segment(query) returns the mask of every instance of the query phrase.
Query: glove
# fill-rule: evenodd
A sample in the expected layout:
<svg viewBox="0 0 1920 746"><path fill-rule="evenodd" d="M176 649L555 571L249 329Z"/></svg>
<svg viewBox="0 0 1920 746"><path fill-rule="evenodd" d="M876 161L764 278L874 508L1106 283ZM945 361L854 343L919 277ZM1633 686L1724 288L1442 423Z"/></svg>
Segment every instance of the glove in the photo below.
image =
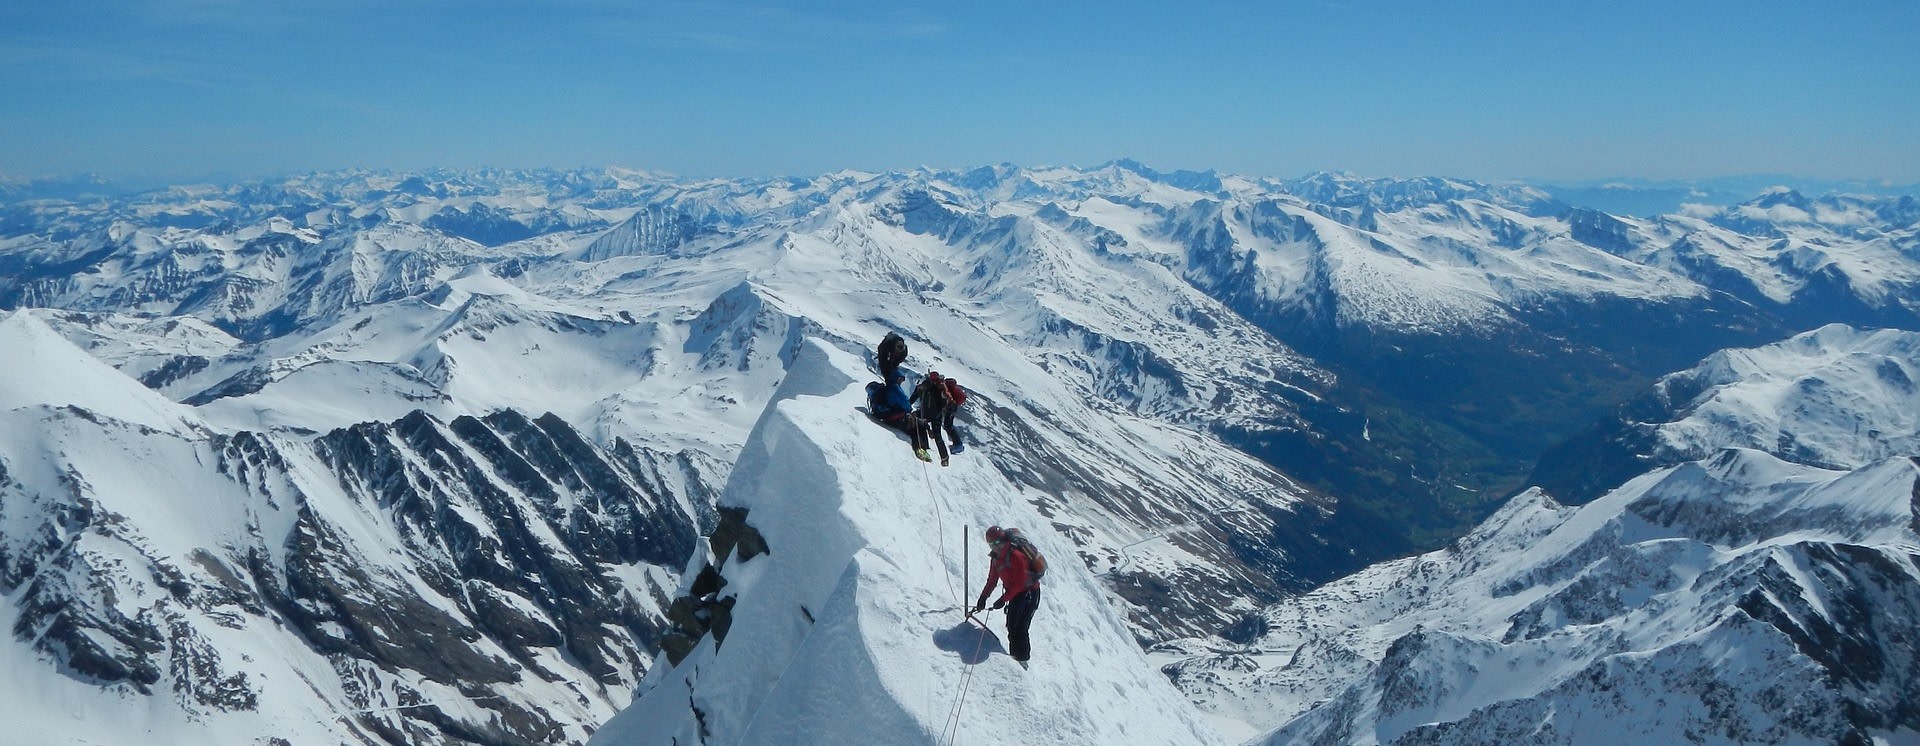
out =
<svg viewBox="0 0 1920 746"><path fill-rule="evenodd" d="M971 613L978 614L985 608L985 601L984 597L977 601L975 605L972 609Z"/></svg>
<svg viewBox="0 0 1920 746"><path fill-rule="evenodd" d="M998 610L1002 608L1006 605L1006 599L1003 598L998 600L993 604L991 608L995 610Z"/></svg>

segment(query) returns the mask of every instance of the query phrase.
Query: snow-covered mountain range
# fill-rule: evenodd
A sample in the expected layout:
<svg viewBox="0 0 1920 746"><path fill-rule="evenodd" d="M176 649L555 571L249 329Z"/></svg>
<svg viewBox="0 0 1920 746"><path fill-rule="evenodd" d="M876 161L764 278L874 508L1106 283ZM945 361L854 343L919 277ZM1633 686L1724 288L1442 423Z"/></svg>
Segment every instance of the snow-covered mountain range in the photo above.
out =
<svg viewBox="0 0 1920 746"><path fill-rule="evenodd" d="M415 297L474 265L546 299L644 320L666 303L690 313L752 273L762 288L782 287L780 260L827 251L828 266L855 265L844 281L930 302L1026 347L1043 340L1079 348L1080 363L1034 355L1094 394L1138 413L1216 430L1236 446L1414 530L1414 538L1460 532L1499 495L1521 486L1544 444L1570 435L1647 382L1724 347L1762 344L1832 321L1864 326L1914 326L1916 204L1912 198L1808 197L1782 190L1743 204L1642 219L1566 207L1538 189L1433 178L1391 180L1324 174L1288 181L1191 172L1163 173L1126 160L1093 169L999 167L900 174L837 173L806 180L685 181L637 171L342 173L231 187L187 187L84 202L42 200L8 204L0 253L0 305L199 317L247 343L309 335L358 308ZM1251 378L1275 356L1312 360L1279 367L1280 397L1241 386L1231 403L1213 398L1216 381ZM1230 344L1158 339L1155 327L1229 330ZM1307 426L1283 421L1304 406Z"/></svg>
<svg viewBox="0 0 1920 746"><path fill-rule="evenodd" d="M1663 378L1655 390L1670 404L1663 417L1634 423L1649 433L1644 472L1582 507L1565 505L1537 487L1520 494L1475 530L1445 550L1381 564L1265 610L1242 641L1191 640L1165 646L1171 676L1205 708L1254 728L1273 728L1263 743L1629 743L1633 742L1810 743L1911 742L1920 732L1920 622L1920 458L1913 447L1920 334L1830 326L1763 348L1718 353L1698 366Z"/></svg>
<svg viewBox="0 0 1920 746"><path fill-rule="evenodd" d="M21 743L111 743L143 732L157 742L244 742L271 736L290 741L576 740L626 700L658 641L664 607L695 537L693 521L656 461L641 457L625 440L598 446L556 416L529 417L514 410L443 420L421 411L389 423L367 422L319 435L225 429L86 354L30 312L0 320L0 345L19 365L0 387L0 582L8 591L1 617L9 631L6 707L21 715L11 736Z"/></svg>
<svg viewBox="0 0 1920 746"><path fill-rule="evenodd" d="M989 523L979 506L940 495L949 476L1046 537L1054 554L1086 570L1076 604L1103 598L1118 611L1061 619L1074 630L1123 629L1134 645L1221 633L1247 641L1286 596L1456 537L1529 476L1599 492L1732 444L1798 459L1912 455L1890 423L1865 447L1846 438L1847 397L1828 396L1826 413L1786 412L1735 443L1713 427L1620 425L1542 456L1658 377L1728 347L1760 345L1824 323L1920 328L1920 208L1912 199L1768 194L1747 204L1631 219L1565 206L1537 189L1440 179L1370 180L1328 173L1290 181L1151 169L1125 160L1093 169L1010 167L721 182L618 170L315 174L283 181L0 204L0 308L8 308L0 451L0 579L15 662L60 683L18 701L88 713L100 739L142 727L236 739L296 732L324 741L577 742L642 688L687 684L730 734L766 733L722 694L651 658L664 640L711 640L687 626L692 584L709 561L735 589L765 584L749 560L735 574L700 536L741 530L722 505L765 512L780 488L755 449L799 359L816 355L811 387L853 369L887 330L911 340L910 369L954 375L974 394L961 420L971 439L952 467L839 487L868 504L932 502ZM873 664L908 730L932 722L897 690L926 650ZM1118 688L1158 702L1167 691L1127 670L1100 668ZM838 605L850 630L905 607ZM915 571L958 561L893 548L887 560ZM842 537L885 550L871 529L922 531L920 524L882 521ZM1661 382L1663 402L1736 373ZM793 466L856 472L879 454ZM859 546L802 571L841 573ZM1114 734L1051 722L1065 740ZM1280 722L1229 714L1228 732ZM788 589L824 604L838 585ZM793 426L816 444L830 439L811 419ZM768 656L799 656L791 641L768 640ZM1104 630L1089 649L1112 655Z"/></svg>

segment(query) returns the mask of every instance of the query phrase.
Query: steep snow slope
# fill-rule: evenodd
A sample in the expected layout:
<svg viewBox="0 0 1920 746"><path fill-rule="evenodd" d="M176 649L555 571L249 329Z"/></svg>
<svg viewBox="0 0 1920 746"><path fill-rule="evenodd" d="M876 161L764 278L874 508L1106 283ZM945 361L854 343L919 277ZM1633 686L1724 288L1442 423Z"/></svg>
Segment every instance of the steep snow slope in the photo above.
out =
<svg viewBox="0 0 1920 746"><path fill-rule="evenodd" d="M206 369L213 360L228 355L243 343L198 318L189 316L145 317L123 314L104 314L46 310L35 313L42 320L96 358L109 363L148 387L171 394L178 390L176 383ZM169 398L183 398L196 389Z"/></svg>
<svg viewBox="0 0 1920 746"><path fill-rule="evenodd" d="M1214 744L1220 740L1139 653L1117 609L1092 575L1070 560L1055 563L1044 584L1042 607L1034 625L1034 666L1024 670L1004 655L999 636L962 621L960 608L975 592L962 586L962 528L997 523L1027 527L1044 553L1066 560L1071 546L1032 505L1037 496L976 459L939 471L897 457L900 437L863 416L865 366L853 357L817 343L806 345L750 439L721 500L722 509L745 510L744 524L764 543L765 554L727 546L719 557L700 557L686 575L689 592L711 562L722 581L710 609L725 609L730 621L706 636L678 666L657 666L635 704L595 735L595 744L738 743L935 743L956 736L970 742Z"/></svg>
<svg viewBox="0 0 1920 746"><path fill-rule="evenodd" d="M191 409L166 400L127 376L80 351L29 312L13 312L0 319L0 337L11 359L20 363L0 384L0 412L35 407L56 407L86 403L89 412L133 425L159 430L199 430L204 428Z"/></svg>
<svg viewBox="0 0 1920 746"><path fill-rule="evenodd" d="M1526 492L1449 549L1374 567L1264 611L1245 643L1193 640L1162 649L1175 679L1203 708L1256 728L1279 727L1261 740L1271 743L1481 743L1520 739L1551 743L1676 742L1752 743L1859 742L1920 730L1920 624L1920 459L1907 443L1832 470L1796 463L1745 446L1788 420L1817 443L1831 422L1898 435L1912 428L1904 389L1865 387L1839 398L1830 391L1892 365L1904 370L1919 361L1911 333L1863 333L1830 327L1766 348L1722 353L1679 377L1718 381L1710 400L1663 427L1688 434L1695 449L1721 438L1720 449L1677 465L1653 469L1583 507L1564 507L1537 489ZM1798 440L1757 439L1786 451Z"/></svg>

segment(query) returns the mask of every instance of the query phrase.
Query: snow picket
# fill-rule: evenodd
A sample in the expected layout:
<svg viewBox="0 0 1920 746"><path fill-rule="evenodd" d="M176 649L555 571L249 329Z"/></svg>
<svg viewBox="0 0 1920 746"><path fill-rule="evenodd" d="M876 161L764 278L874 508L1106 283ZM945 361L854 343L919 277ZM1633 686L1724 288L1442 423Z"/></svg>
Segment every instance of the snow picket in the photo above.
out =
<svg viewBox="0 0 1920 746"><path fill-rule="evenodd" d="M961 618L977 589L961 588L960 526L1019 525L1050 557L1075 557L1018 488L981 460L993 456L986 448L970 451L945 469L912 460L898 434L874 424L859 411L867 372L854 356L810 340L751 435L720 504L749 510L747 523L761 532L771 553L744 560L724 558L725 594L737 597L730 631L718 646L710 635L678 666L656 665L633 705L595 734L595 744L738 743L925 743L938 741L971 660L978 666L960 714L958 742L1133 743L1215 743L1221 741L1189 703L1146 661L1092 575L1071 561L1054 561L1033 628L1035 654L1030 670L1005 657L1000 615L989 614L990 637Z"/></svg>

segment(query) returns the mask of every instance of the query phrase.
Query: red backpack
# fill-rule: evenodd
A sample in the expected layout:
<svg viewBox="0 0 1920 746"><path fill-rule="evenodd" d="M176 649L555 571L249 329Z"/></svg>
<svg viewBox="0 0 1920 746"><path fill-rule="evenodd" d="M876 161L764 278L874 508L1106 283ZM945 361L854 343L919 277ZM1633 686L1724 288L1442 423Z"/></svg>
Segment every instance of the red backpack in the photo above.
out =
<svg viewBox="0 0 1920 746"><path fill-rule="evenodd" d="M966 393L954 379L949 376L944 379L943 383L953 407L958 408L966 399Z"/></svg>

